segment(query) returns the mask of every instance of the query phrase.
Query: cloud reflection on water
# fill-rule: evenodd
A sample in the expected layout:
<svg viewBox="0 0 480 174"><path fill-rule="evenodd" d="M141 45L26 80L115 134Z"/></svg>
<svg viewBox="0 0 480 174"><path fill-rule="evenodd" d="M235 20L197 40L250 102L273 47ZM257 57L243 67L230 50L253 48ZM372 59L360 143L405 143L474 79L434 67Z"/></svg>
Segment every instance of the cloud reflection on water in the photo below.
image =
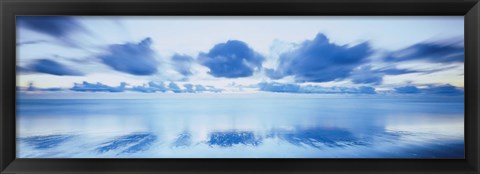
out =
<svg viewBox="0 0 480 174"><path fill-rule="evenodd" d="M158 150L158 146L164 143L171 144L170 148L176 149L177 148L185 149L189 148L194 149L198 146L206 145L211 149L224 148L252 147L256 148L263 145L268 140L279 140L278 143L284 143L303 148L313 148L323 150L349 148L370 147L377 143L382 143L401 144L402 138L406 136L413 136L405 132L400 132L385 131L372 134L359 136L346 129L327 127L313 127L311 128L299 128L291 130L283 129L272 130L262 135L254 133L253 131L237 130L215 131L209 132L207 139L202 141L193 142L191 133L186 131L182 132L171 142L160 142L158 136L152 132L138 132L105 139L100 144L92 145L96 147L86 148L93 149L95 154L103 154L109 157L122 157L122 154L133 154ZM18 143L26 145L38 150L38 149L47 151L62 146L67 142L73 142L79 146L85 146L79 137L82 136L66 135L48 135L44 136L32 136L17 139ZM422 157L428 157L440 154L446 156L452 155L451 153L443 152L433 149L426 148L413 154ZM453 144L456 148L450 150L461 151L458 147L463 146L463 144ZM418 146L426 142L417 142L412 145ZM41 153L35 157L44 157ZM448 144L443 144L443 148L448 147ZM442 146L437 144L436 146Z"/></svg>

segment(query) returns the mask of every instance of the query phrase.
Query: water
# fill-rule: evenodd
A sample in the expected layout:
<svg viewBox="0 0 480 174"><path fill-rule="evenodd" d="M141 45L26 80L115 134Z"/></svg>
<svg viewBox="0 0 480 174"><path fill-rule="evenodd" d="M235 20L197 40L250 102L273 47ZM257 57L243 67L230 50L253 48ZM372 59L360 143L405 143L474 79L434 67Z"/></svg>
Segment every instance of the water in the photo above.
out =
<svg viewBox="0 0 480 174"><path fill-rule="evenodd" d="M207 95L187 94L165 94L152 99L21 99L17 100L17 158L24 158L464 158L464 108L463 97L447 96L442 97L424 96L409 96L405 97L383 95L359 96L311 95L302 94L238 95L212 94Z"/></svg>

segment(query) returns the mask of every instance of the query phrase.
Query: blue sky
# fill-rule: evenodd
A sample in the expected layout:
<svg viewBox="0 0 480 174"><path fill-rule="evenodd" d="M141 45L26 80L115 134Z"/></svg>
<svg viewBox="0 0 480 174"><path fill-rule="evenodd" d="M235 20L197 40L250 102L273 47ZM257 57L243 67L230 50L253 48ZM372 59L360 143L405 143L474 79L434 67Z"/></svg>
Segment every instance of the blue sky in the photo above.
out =
<svg viewBox="0 0 480 174"><path fill-rule="evenodd" d="M361 94L393 93L398 94L463 94L464 76L463 16L359 17L165 17L70 17L66 16L36 17L22 16L17 18L17 87L25 94L51 93L56 94L81 93L86 95L104 93L251 93L261 92Z"/></svg>

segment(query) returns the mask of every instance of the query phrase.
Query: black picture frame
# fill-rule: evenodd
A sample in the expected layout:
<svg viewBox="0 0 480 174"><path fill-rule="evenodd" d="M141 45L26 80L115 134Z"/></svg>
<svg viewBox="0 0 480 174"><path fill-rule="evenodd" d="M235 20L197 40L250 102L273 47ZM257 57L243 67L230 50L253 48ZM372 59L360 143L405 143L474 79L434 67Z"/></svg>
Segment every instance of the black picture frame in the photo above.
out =
<svg viewBox="0 0 480 174"><path fill-rule="evenodd" d="M480 98L478 94L479 89L480 27L480 4L478 0L0 0L1 23L0 32L1 43L0 76L0 173L7 173L188 173L452 173L473 174L480 172L479 117L478 105ZM314 15L464 15L465 21L465 159L15 159L15 61L16 57L15 22L15 15L133 15L137 16L148 15L220 15L245 16L286 15L291 16Z"/></svg>

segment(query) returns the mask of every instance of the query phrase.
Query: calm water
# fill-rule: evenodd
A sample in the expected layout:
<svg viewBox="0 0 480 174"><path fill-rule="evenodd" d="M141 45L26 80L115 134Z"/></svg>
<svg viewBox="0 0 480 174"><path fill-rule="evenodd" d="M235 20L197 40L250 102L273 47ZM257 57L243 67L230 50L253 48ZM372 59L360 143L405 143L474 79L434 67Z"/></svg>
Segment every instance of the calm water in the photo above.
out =
<svg viewBox="0 0 480 174"><path fill-rule="evenodd" d="M400 97L379 95L373 96L344 96L292 94L291 95L275 94L260 97L255 95L224 95L198 96L194 94L177 95L173 94L155 99L130 100L120 99L21 99L17 101L17 157L22 158L242 158L416 158L464 158L464 108L463 97L440 97L414 96Z"/></svg>

